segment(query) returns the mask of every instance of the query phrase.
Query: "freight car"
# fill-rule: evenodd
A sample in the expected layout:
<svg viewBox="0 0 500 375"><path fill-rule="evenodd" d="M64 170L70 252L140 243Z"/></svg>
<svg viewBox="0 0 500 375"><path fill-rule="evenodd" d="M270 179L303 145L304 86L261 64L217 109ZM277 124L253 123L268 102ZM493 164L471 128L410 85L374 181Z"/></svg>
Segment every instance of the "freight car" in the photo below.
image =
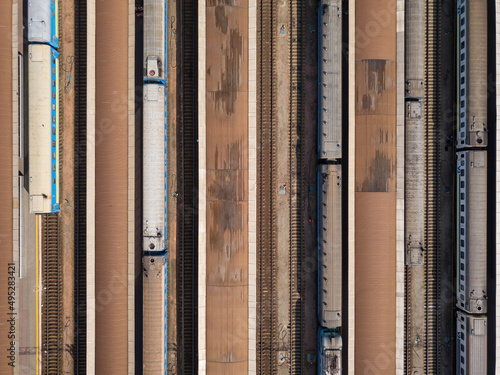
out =
<svg viewBox="0 0 500 375"><path fill-rule="evenodd" d="M318 255L319 262L318 271L318 286L319 290L318 301L319 322L321 326L332 329L342 327L342 218L341 214L342 204L342 193L341 164L325 164L318 167Z"/></svg>
<svg viewBox="0 0 500 375"><path fill-rule="evenodd" d="M145 0L143 9L144 23L144 82L159 82L166 83L166 70L167 52L166 41L167 39L165 31L167 8L167 1L161 0Z"/></svg>
<svg viewBox="0 0 500 375"><path fill-rule="evenodd" d="M59 54L50 44L30 44L28 49L29 53L28 77L29 91L29 177L30 213L51 213L59 211Z"/></svg>
<svg viewBox="0 0 500 375"><path fill-rule="evenodd" d="M143 370L144 374L167 374L167 331L168 327L167 316L167 293L168 289L167 266L167 260L165 256L143 256L143 293L144 297L143 308Z"/></svg>
<svg viewBox="0 0 500 375"><path fill-rule="evenodd" d="M166 251L167 215L167 165L166 142L166 87L161 84L144 84L143 120L143 251Z"/></svg>
<svg viewBox="0 0 500 375"><path fill-rule="evenodd" d="M322 328L319 333L319 341L318 346L319 350L318 365L318 375L340 375L342 372L342 339L338 330L330 329L326 329Z"/></svg>
<svg viewBox="0 0 500 375"><path fill-rule="evenodd" d="M58 40L59 35L58 18L58 0L33 0L28 2L28 41L31 43L41 43L48 44L57 49L59 47Z"/></svg>
<svg viewBox="0 0 500 375"><path fill-rule="evenodd" d="M464 375L482 375L486 374L487 368L487 320L485 316L470 315L459 311L457 315L457 374Z"/></svg>
<svg viewBox="0 0 500 375"><path fill-rule="evenodd" d="M318 154L320 159L340 159L342 154L342 42L342 13L341 0L323 0L320 5L319 16L319 40L318 91L319 95L318 102Z"/></svg>
<svg viewBox="0 0 500 375"><path fill-rule="evenodd" d="M458 266L457 277L458 281L457 296L457 306L466 312L474 314L485 314L487 310L487 245L486 241L487 215L487 151L465 151L457 153L458 209L457 221L458 243Z"/></svg>
<svg viewBox="0 0 500 375"><path fill-rule="evenodd" d="M458 67L459 71L458 75L459 115L457 133L457 148L472 147L486 147L488 143L487 130L487 28L487 0L458 0Z"/></svg>

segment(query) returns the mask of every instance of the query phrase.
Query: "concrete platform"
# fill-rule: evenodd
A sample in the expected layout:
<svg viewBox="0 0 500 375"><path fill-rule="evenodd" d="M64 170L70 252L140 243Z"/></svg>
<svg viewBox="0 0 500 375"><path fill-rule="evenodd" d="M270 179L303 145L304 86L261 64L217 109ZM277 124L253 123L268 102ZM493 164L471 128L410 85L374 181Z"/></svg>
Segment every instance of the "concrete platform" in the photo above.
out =
<svg viewBox="0 0 500 375"><path fill-rule="evenodd" d="M397 208L401 208L401 203L396 200L404 198L398 190L398 178L397 149L397 73L398 69L396 3L382 0L359 1L356 8L355 82L356 86L355 109L355 221L356 225L355 242L355 321L355 373L383 373L388 375L396 373L396 218L401 219L401 212L397 214Z"/></svg>
<svg viewBox="0 0 500 375"><path fill-rule="evenodd" d="M255 331L256 277L255 273L256 159L256 130L255 34L256 30L255 1L240 0L231 5L222 5L216 1L199 1L199 103L199 178L199 337L199 374L214 374L255 373ZM250 70L254 76L250 80Z"/></svg>

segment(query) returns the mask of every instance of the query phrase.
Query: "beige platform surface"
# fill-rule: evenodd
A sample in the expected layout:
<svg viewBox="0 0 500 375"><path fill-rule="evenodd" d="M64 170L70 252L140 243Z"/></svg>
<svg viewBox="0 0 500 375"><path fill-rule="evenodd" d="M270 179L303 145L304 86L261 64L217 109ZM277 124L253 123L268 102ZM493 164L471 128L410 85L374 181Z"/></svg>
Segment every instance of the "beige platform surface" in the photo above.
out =
<svg viewBox="0 0 500 375"><path fill-rule="evenodd" d="M396 34L396 3L383 0L363 0L356 3L355 88L355 153L355 287L355 373L395 374L396 368L396 228L397 170L396 91L397 87Z"/></svg>
<svg viewBox="0 0 500 375"><path fill-rule="evenodd" d="M206 371L210 374L242 374L248 372L248 236L248 170L249 166L248 135L248 116L249 108L248 85L248 1L235 1L232 7L218 1L208 1L206 9L206 204Z"/></svg>

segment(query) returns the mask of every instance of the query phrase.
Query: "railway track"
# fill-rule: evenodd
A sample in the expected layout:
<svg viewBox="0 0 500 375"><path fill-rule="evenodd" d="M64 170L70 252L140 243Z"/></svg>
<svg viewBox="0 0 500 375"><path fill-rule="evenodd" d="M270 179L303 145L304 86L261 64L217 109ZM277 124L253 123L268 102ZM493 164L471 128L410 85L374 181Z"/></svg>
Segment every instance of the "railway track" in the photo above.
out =
<svg viewBox="0 0 500 375"><path fill-rule="evenodd" d="M197 118L198 111L197 102L197 16L197 2L193 0L186 0L179 3L180 7L182 31L180 40L181 44L181 83L180 117L178 149L180 150L178 161L179 180L178 195L178 276L177 293L179 297L178 318L178 368L182 370L184 374L196 374L198 361L197 328L198 269L197 264L198 224L197 207L198 177Z"/></svg>
<svg viewBox="0 0 500 375"><path fill-rule="evenodd" d="M297 0L291 0L289 4L290 16L290 90L289 147L290 209L290 265L289 269L290 283L290 315L289 319L290 335L290 374L302 374L303 368L304 316L304 282L302 269L304 257L304 231L303 214L304 210L303 189L303 183L304 135L304 102L303 75L302 71L304 58L303 53L303 43L305 11L305 5L303 1Z"/></svg>
<svg viewBox="0 0 500 375"><path fill-rule="evenodd" d="M62 263L60 250L59 231L59 223L58 214L52 214L48 215L42 215L42 224L41 273L42 277L41 310L42 350L42 374L58 374L62 372L62 311L60 307L62 304L62 286L61 273Z"/></svg>
<svg viewBox="0 0 500 375"><path fill-rule="evenodd" d="M75 148L74 189L75 241L74 246L75 250L74 261L75 278L74 283L74 332L75 332L73 353L75 374L86 374L86 362L87 317L86 290L87 275L86 254L86 232L87 166L87 130L86 126L87 120L87 72L87 2L77 1L75 5Z"/></svg>
<svg viewBox="0 0 500 375"><path fill-rule="evenodd" d="M259 143L260 145L258 157L258 200L259 214L257 224L257 241L259 248L258 266L259 270L257 277L258 289L258 304L259 318L257 330L257 366L261 374L271 374L277 372L277 359L276 355L277 343L277 307L275 302L277 295L276 290L277 286L276 277L277 265L276 254L277 250L276 237L276 212L274 192L276 169L276 142L275 129L277 125L276 114L276 67L274 62L276 47L275 33L277 16L277 8L275 0L259 0L258 25L258 59L259 63L258 76L258 111L259 115L258 124Z"/></svg>
<svg viewBox="0 0 500 375"><path fill-rule="evenodd" d="M437 366L437 343L436 339L437 329L437 263L437 170L438 162L437 158L438 148L437 136L438 122L438 101L439 95L437 53L438 47L437 43L438 39L437 16L438 9L436 0L427 0L426 29L425 83L426 91L425 109L426 139L425 150L427 150L426 165L426 188L425 233L425 246L426 250L424 258L426 287L425 295L426 332L424 358L425 374L436 374Z"/></svg>

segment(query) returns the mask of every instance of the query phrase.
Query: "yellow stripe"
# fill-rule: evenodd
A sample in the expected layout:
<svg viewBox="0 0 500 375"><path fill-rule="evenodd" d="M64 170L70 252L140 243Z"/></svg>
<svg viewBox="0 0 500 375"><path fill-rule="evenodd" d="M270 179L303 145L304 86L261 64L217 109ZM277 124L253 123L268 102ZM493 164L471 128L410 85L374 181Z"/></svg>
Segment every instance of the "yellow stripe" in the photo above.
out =
<svg viewBox="0 0 500 375"><path fill-rule="evenodd" d="M36 374L39 375L39 313L38 315L39 309L39 290L38 286L39 278L39 270L38 266L39 258L39 223L40 215L36 215L35 219L36 225L36 283L35 289L36 293L36 310L35 308L36 322Z"/></svg>

